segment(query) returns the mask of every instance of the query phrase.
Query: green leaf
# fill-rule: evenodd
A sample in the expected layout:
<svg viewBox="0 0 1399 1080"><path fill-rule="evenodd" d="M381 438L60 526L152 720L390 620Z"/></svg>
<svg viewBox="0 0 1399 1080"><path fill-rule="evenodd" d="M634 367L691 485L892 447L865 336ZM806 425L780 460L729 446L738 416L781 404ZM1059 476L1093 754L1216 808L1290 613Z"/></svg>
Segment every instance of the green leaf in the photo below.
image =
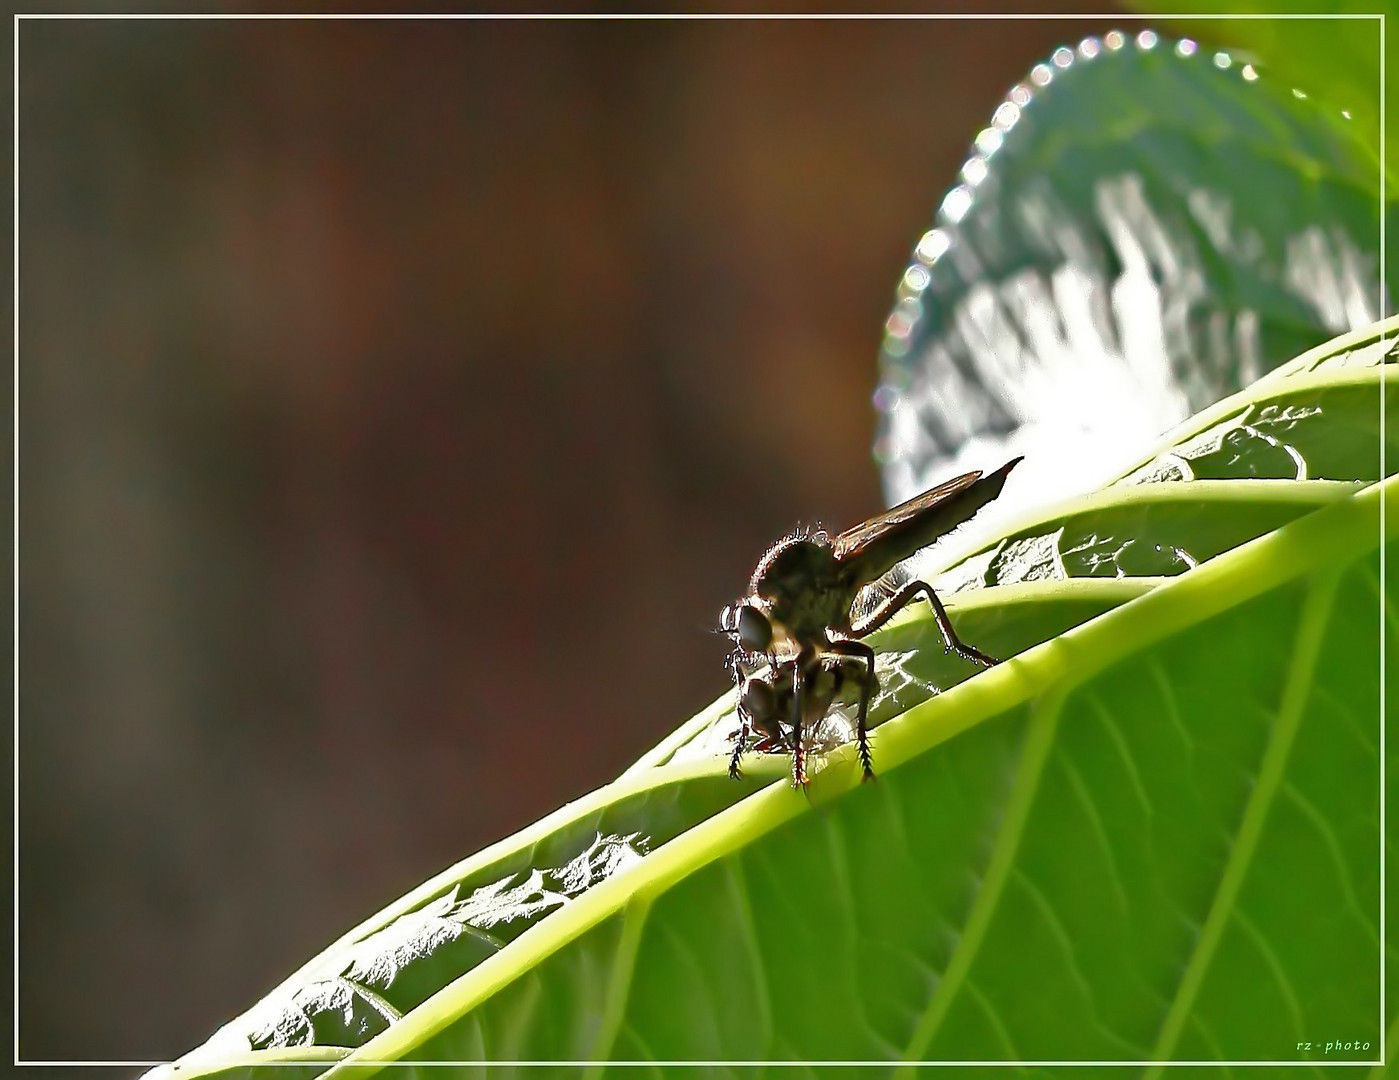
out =
<svg viewBox="0 0 1399 1080"><path fill-rule="evenodd" d="M960 635L1011 660L981 674L944 655L935 624L919 604L874 638L882 662L874 751L878 782L861 785L851 745L826 752L806 794L790 789L784 755L750 758L743 784L726 779L731 706L721 699L612 784L451 869L348 935L178 1066L179 1075L268 1075L252 1065L284 1061L289 1075L326 1061L297 1043L333 1041L319 1053L341 1058L329 1073L413 1075L433 1061L521 1061L1278 1060L1324 1064L1375 1060L1383 1026L1379 985L1380 625L1391 661L1399 626L1392 578L1380 585L1380 520L1395 535L1399 489L1382 462L1378 423L1398 320L1318 349L1177 429L1148 460L1097 495L1038 514L944 573ZM1192 563L1119 557L1111 563L1071 557L1089 533L1127 548L1188 550ZM1044 572L1003 585L1010 543L1051 536ZM1303 480L1274 477L1279 460L1302 465ZM1197 468L1224 479L1185 480Z"/></svg>
<svg viewBox="0 0 1399 1080"><path fill-rule="evenodd" d="M1356 133L1379 159L1379 105L1381 94L1380 14L1387 9L1392 27L1395 13L1392 3L1355 4L1348 13L1318 11L1317 7L1295 0L1260 2L1256 0L1228 4L1232 14L1256 14L1264 17L1170 20L1172 31L1197 33L1207 41L1244 47L1259 56L1269 70L1354 116ZM1219 14L1220 5L1194 0L1170 0L1166 3L1134 4L1136 9L1158 15L1166 12ZM1390 169L1395 168L1392 143Z"/></svg>
<svg viewBox="0 0 1399 1080"><path fill-rule="evenodd" d="M1300 352L1382 316L1380 169L1368 143L1325 95L1299 95L1292 84L1242 56L1144 30L1086 38L1036 66L996 111L902 277L881 352L880 425L876 448L891 503L976 464L966 459L991 442L1027 456L1041 486L1058 483L1062 492L1083 490L1107 443L1132 452L1153 434L1253 382Z"/></svg>

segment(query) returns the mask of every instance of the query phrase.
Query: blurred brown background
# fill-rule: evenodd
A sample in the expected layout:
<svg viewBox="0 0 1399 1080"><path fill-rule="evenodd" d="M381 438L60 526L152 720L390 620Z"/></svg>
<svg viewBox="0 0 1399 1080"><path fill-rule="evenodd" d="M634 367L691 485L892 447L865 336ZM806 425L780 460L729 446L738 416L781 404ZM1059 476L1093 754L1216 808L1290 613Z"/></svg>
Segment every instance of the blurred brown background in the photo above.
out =
<svg viewBox="0 0 1399 1080"><path fill-rule="evenodd" d="M21 1055L26 1058L156 1059L185 1052L340 933L434 872L606 781L728 686L712 626L766 543L803 518L848 525L880 508L870 447L879 332L908 254L1003 93L1054 47L1109 28L1107 17L1074 22L270 22L26 21L21 23L20 641Z"/></svg>

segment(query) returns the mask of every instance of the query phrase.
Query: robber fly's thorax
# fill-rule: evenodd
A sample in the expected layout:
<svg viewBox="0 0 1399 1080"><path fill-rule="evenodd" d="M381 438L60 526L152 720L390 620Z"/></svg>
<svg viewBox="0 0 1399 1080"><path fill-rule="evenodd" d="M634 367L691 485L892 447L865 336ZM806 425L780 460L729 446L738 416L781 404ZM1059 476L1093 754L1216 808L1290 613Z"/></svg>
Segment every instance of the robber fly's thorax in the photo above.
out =
<svg viewBox="0 0 1399 1080"><path fill-rule="evenodd" d="M780 625L790 637L802 643L824 642L828 627L848 624L853 592L842 568L835 558L832 544L826 533L818 531L806 535L798 534L785 538L770 550L756 568L750 586L750 593L763 602L776 631Z"/></svg>

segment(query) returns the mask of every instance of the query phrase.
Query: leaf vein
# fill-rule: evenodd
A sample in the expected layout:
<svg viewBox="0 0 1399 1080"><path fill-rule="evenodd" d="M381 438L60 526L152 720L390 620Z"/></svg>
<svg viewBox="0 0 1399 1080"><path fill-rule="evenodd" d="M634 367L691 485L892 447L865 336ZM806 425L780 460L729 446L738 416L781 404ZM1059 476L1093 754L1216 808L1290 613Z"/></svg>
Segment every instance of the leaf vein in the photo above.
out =
<svg viewBox="0 0 1399 1080"><path fill-rule="evenodd" d="M904 1053L905 1062L897 1075L912 1075L908 1062L921 1060L934 1039L968 973L999 905L1052 747L1064 698L1063 689L1037 701L1027 727L1018 770L1013 782L981 884L945 970L913 1032Z"/></svg>
<svg viewBox="0 0 1399 1080"><path fill-rule="evenodd" d="M1043 891L1024 873L1016 869L1011 871L1016 881L1028 894L1043 917L1066 960L1066 970L1083 997L1096 1027L1111 1042L1121 1047L1128 1057L1137 1057L1141 1051L1141 1046L1120 1035L1104 1022L1099 1012L1091 982L1080 967L1072 939Z"/></svg>
<svg viewBox="0 0 1399 1080"><path fill-rule="evenodd" d="M1091 793L1078 770L1066 756L1061 756L1060 762L1070 782L1089 819L1093 832L1104 852L1115 897L1124 916L1129 913L1129 904L1123 883L1123 878L1104 822Z"/></svg>
<svg viewBox="0 0 1399 1080"><path fill-rule="evenodd" d="M1328 569L1311 579L1301 610L1293 654L1277 712L1251 792L1203 926L1183 970L1175 996L1160 1028L1151 1057L1157 1062L1167 1061L1174 1051L1187 1020L1191 1018L1197 998L1238 897L1263 830L1270 807L1281 784L1294 737L1301 722L1339 580L1338 570ZM1146 1080L1159 1076L1162 1066L1158 1064L1146 1073Z"/></svg>
<svg viewBox="0 0 1399 1080"><path fill-rule="evenodd" d="M1138 798L1148 818L1154 817L1154 809L1130 749L1118 725L1099 700L1094 695L1084 695L1085 700L1099 720L1120 754L1132 784L1134 792Z"/></svg>
<svg viewBox="0 0 1399 1080"><path fill-rule="evenodd" d="M591 1057L594 1062L603 1063L609 1058L625 1016L642 933L649 916L651 905L649 899L636 898L625 908L621 932L605 994L601 1021L595 1038ZM586 1078L601 1074L601 1063L584 1073Z"/></svg>
<svg viewBox="0 0 1399 1080"><path fill-rule="evenodd" d="M973 980L968 979L965 984L967 992L981 1008L991 1027L1005 1047L1007 1060L1013 1062L1019 1060L1022 1056L1017 1049L993 1002L982 993Z"/></svg>
<svg viewBox="0 0 1399 1080"><path fill-rule="evenodd" d="M1287 976L1286 970L1264 935L1246 915L1241 908L1236 908L1233 914L1236 922L1249 938L1262 956L1281 992L1291 1020L1295 1035L1301 1036L1304 1031L1303 1011Z"/></svg>
<svg viewBox="0 0 1399 1080"><path fill-rule="evenodd" d="M1336 866L1336 877L1345 896L1347 906L1365 929L1368 936L1378 947L1379 939L1377 930L1361 906L1355 892L1349 866L1344 857L1340 842L1334 830L1312 803L1290 782L1283 782L1283 792L1311 822L1326 846Z"/></svg>
<svg viewBox="0 0 1399 1080"><path fill-rule="evenodd" d="M771 1040L773 1029L773 1013L761 936L753 911L750 891L739 858L724 860L728 871L728 880L745 945L745 952L750 961L760 1022L765 1035Z"/></svg>

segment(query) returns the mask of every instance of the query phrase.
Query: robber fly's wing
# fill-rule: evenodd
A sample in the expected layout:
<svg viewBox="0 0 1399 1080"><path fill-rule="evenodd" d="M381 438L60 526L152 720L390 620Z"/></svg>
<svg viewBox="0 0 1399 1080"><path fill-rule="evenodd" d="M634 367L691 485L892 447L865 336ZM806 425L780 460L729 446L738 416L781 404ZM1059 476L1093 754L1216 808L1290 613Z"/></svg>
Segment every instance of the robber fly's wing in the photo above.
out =
<svg viewBox="0 0 1399 1080"><path fill-rule="evenodd" d="M979 471L968 472L945 482L839 535L834 542L834 558L850 572L852 581L870 582L882 576L897 563L963 524L999 495L1010 471L1023 458L1017 457L1001 468L985 476Z"/></svg>
<svg viewBox="0 0 1399 1080"><path fill-rule="evenodd" d="M852 625L859 625L863 623L886 602L898 593L899 589L913 580L913 575L906 568L904 564L896 564L889 572L862 587L856 595L851 607L850 613Z"/></svg>

